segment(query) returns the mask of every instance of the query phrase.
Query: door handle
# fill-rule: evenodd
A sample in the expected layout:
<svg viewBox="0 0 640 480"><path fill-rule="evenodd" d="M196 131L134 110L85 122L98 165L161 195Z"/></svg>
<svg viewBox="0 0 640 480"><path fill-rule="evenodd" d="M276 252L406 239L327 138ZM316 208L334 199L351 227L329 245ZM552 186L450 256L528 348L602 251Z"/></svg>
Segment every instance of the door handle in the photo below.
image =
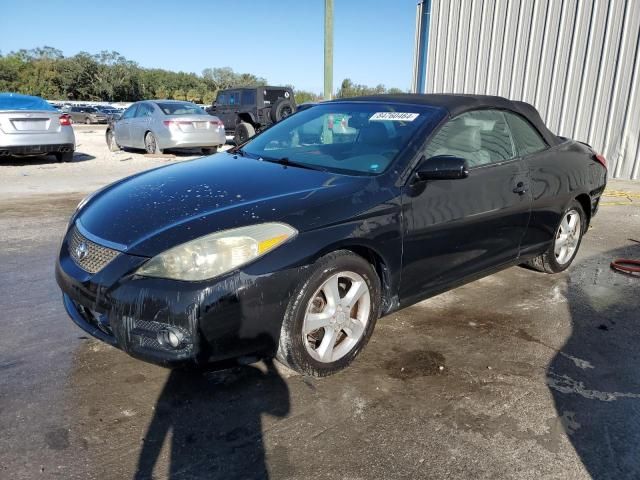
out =
<svg viewBox="0 0 640 480"><path fill-rule="evenodd" d="M516 193L520 195L523 195L527 190L525 185L524 182L518 182L513 190L513 193Z"/></svg>

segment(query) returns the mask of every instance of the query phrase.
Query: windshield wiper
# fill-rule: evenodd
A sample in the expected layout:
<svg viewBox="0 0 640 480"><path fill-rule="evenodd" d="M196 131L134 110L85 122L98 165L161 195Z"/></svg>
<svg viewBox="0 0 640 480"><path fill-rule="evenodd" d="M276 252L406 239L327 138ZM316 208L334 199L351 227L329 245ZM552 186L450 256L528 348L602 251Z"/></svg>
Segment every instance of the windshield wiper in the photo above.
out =
<svg viewBox="0 0 640 480"><path fill-rule="evenodd" d="M312 165L294 161L291 160L287 157L277 158L273 158L261 157L261 160L286 166L291 166L305 169L321 171L328 171L324 168L316 165Z"/></svg>

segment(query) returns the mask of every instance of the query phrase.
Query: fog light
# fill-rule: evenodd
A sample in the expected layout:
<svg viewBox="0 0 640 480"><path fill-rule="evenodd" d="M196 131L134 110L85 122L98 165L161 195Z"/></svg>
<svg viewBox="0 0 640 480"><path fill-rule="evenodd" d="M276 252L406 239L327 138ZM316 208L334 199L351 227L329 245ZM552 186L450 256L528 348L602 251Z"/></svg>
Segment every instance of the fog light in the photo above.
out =
<svg viewBox="0 0 640 480"><path fill-rule="evenodd" d="M163 346L168 347L173 349L177 349L181 347L184 340L184 335L177 329L171 327L167 327L160 330L157 335L157 339L159 343Z"/></svg>

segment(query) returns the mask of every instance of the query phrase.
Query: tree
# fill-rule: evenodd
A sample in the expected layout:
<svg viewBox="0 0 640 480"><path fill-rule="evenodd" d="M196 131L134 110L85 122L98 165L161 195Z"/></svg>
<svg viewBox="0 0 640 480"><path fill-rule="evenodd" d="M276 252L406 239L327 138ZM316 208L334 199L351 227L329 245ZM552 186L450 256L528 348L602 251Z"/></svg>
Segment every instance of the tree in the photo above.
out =
<svg viewBox="0 0 640 480"><path fill-rule="evenodd" d="M49 45L28 50L24 49L0 55L0 91L18 92L42 96L51 100L80 100L135 101L143 99L153 99L173 98L211 104L220 89L267 85L267 79L251 73L239 73L228 67L204 69L201 75L188 72L177 72L153 68L144 68L115 51L104 51L94 54L83 52L66 58L61 51ZM342 81L337 97L346 97L386 92L397 93L399 89L387 89L381 84L374 87L357 84L347 78ZM295 99L298 104L320 101L322 97L314 92L294 90Z"/></svg>
<svg viewBox="0 0 640 480"><path fill-rule="evenodd" d="M176 100L186 100L186 95L184 90L179 88L173 91L171 97Z"/></svg>
<svg viewBox="0 0 640 480"><path fill-rule="evenodd" d="M195 89L191 89L190 88L186 94L186 100L197 103L200 103L201 97L200 93Z"/></svg>
<svg viewBox="0 0 640 480"><path fill-rule="evenodd" d="M309 102L318 102L322 100L323 96L319 94L308 91L300 90L294 90L294 95L295 101L298 105Z"/></svg>
<svg viewBox="0 0 640 480"><path fill-rule="evenodd" d="M241 87L252 87L266 85L267 83L266 79L254 75L249 73L236 73L229 67L223 67L221 68L207 68L203 70L202 75L203 78L215 86L216 90L220 90Z"/></svg>
<svg viewBox="0 0 640 480"><path fill-rule="evenodd" d="M402 90L395 88L387 89L383 84L379 84L374 87L370 87L360 84L354 84L348 77L342 81L341 86L336 95L339 98L343 98L370 95L389 93L400 93Z"/></svg>
<svg viewBox="0 0 640 480"><path fill-rule="evenodd" d="M160 85L155 89L154 98L157 99L166 99L170 96L170 92L169 91L165 86L161 85Z"/></svg>

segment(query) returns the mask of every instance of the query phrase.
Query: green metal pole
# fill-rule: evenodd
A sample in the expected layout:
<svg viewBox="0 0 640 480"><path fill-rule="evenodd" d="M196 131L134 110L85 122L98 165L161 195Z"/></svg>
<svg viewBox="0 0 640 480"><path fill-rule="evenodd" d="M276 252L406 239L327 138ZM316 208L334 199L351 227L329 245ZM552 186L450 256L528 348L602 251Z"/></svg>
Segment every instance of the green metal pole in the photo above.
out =
<svg viewBox="0 0 640 480"><path fill-rule="evenodd" d="M324 100L330 100L333 95L333 0L325 0L325 12L324 35Z"/></svg>

